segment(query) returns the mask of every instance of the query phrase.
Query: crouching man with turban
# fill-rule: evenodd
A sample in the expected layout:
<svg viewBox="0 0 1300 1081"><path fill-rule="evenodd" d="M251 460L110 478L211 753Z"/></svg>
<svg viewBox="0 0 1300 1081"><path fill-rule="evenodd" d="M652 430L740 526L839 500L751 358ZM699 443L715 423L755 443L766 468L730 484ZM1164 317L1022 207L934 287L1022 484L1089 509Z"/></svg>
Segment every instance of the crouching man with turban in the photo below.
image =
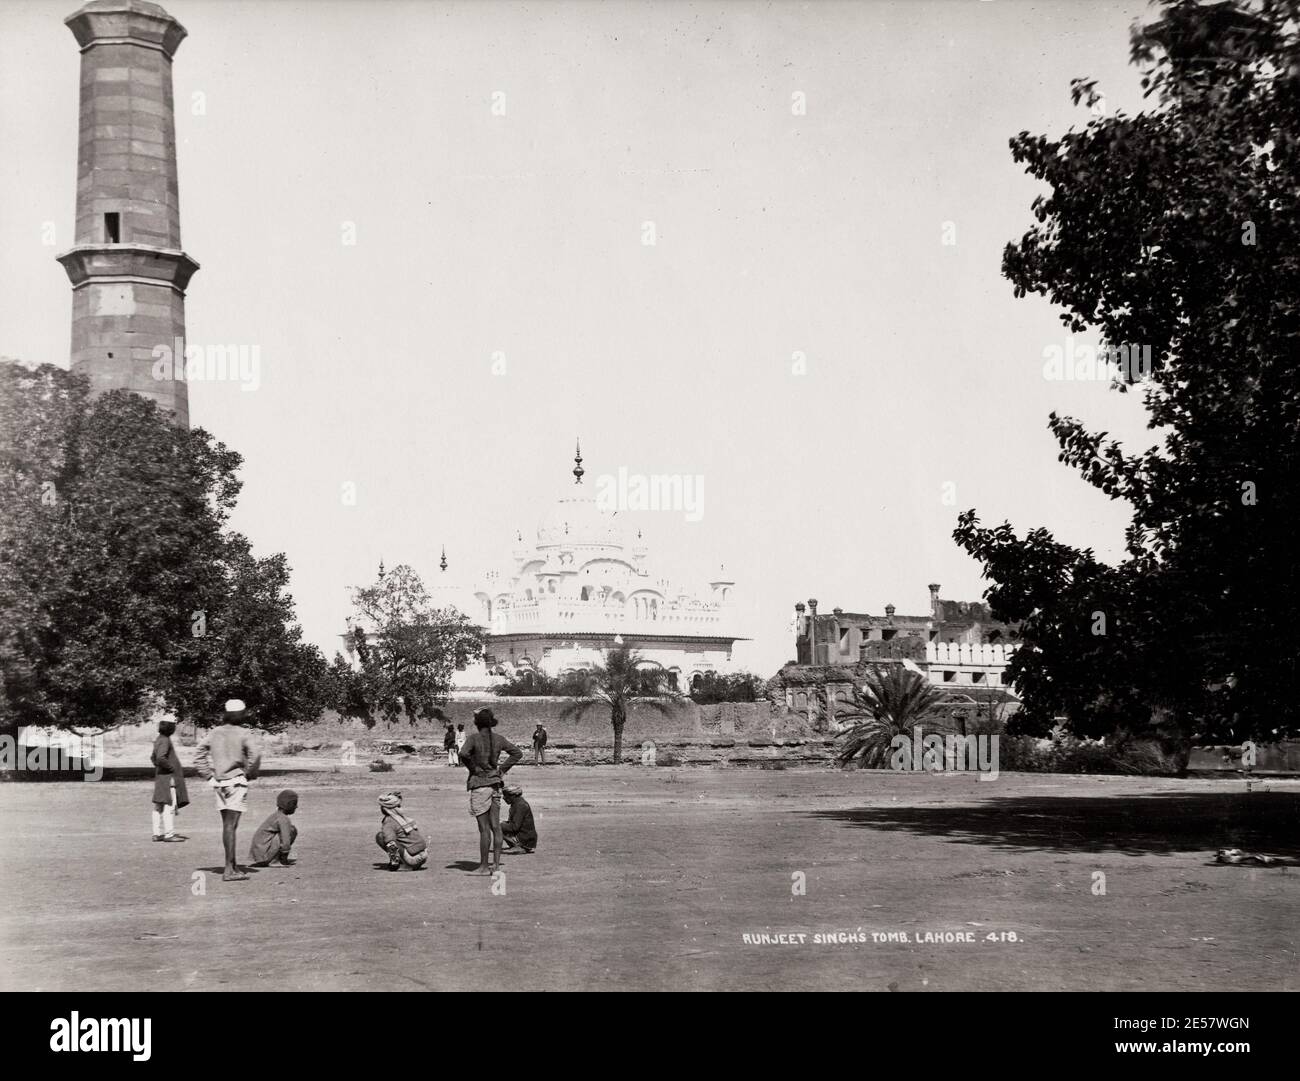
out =
<svg viewBox="0 0 1300 1081"><path fill-rule="evenodd" d="M535 851L538 839L531 807L523 795L522 786L509 781L503 787L503 797L510 809L508 821L502 824L502 835L506 846L505 851L512 853L531 853Z"/></svg>
<svg viewBox="0 0 1300 1081"><path fill-rule="evenodd" d="M388 853L389 871L417 870L424 866L428 858L427 842L415 822L401 812L402 792L395 791L379 796L379 803L382 817L381 828L375 838L378 845Z"/></svg>

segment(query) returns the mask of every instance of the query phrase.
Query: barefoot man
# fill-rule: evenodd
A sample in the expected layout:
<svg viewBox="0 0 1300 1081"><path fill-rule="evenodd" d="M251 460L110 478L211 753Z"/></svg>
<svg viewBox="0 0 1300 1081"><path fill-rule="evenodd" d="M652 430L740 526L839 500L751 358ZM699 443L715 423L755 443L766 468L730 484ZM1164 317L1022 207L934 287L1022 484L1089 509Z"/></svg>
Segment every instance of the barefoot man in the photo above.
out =
<svg viewBox="0 0 1300 1081"><path fill-rule="evenodd" d="M232 698L225 703L223 724L211 730L197 748L196 765L200 776L206 779L215 791L217 804L222 820L222 831L225 859L222 881L246 881L249 876L236 862L236 834L241 814L246 808L248 781L256 778L261 759L251 733L244 725L247 720L245 702Z"/></svg>
<svg viewBox="0 0 1300 1081"><path fill-rule="evenodd" d="M475 732L466 739L460 751L460 761L469 771L467 786L470 797L470 814L476 818L480 837L480 863L476 873L489 874L488 855L490 847L493 851L493 872L499 868L503 844L500 816L500 802L504 775L523 758L523 752L504 737L493 732L497 721L489 707L474 712ZM503 764L500 759L503 750L509 756Z"/></svg>

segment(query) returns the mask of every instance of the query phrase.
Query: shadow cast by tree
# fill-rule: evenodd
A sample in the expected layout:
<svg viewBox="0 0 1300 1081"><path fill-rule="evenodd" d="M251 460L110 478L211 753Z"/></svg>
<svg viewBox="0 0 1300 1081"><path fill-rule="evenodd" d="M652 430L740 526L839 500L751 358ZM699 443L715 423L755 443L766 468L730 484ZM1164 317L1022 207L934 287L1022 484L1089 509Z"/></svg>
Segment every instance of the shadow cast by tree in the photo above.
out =
<svg viewBox="0 0 1300 1081"><path fill-rule="evenodd" d="M1232 847L1278 855L1300 856L1300 793L1242 793L1130 796L1009 797L977 805L912 806L896 805L810 812L811 817L841 822L849 826L940 837L953 842L986 845L997 849L1063 852L1115 852L1133 855L1204 851Z"/></svg>

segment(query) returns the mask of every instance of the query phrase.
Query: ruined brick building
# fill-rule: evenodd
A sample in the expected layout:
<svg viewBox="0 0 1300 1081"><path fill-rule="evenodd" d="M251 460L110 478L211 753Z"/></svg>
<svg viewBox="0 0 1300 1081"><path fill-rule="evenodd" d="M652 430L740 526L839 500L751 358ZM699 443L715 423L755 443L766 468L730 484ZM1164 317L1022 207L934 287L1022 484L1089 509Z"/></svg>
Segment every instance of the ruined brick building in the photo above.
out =
<svg viewBox="0 0 1300 1081"><path fill-rule="evenodd" d="M994 620L987 603L944 600L939 595L940 585L930 584L930 611L923 615L900 615L893 604L886 605L883 615L847 612L837 607L828 615L819 613L816 599L795 604L795 660L783 666L773 681L778 695L793 709L813 715L819 711L838 717L852 698L852 690L869 668L882 664L903 664L945 691L945 701L955 709L969 706L986 713L1000 714L1019 705L1006 676L1006 666L1018 643L1018 625Z"/></svg>
<svg viewBox="0 0 1300 1081"><path fill-rule="evenodd" d="M835 607L830 614L819 614L816 599L796 603L796 664L851 664L863 658L885 658L902 656L898 649L908 650L913 642L963 645L1010 644L1017 640L1017 626L994 620L987 604L980 602L950 601L939 597L939 584L930 584L930 611L923 615L898 615L893 604L886 605L883 615L848 612ZM889 642L900 643L891 649Z"/></svg>

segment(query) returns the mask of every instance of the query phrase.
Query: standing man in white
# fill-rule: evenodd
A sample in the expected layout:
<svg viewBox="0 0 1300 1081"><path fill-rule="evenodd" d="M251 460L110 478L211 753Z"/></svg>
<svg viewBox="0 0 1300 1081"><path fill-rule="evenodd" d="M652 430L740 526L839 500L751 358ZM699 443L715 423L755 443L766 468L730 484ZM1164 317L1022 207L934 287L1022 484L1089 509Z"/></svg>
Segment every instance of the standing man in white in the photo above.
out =
<svg viewBox="0 0 1300 1081"><path fill-rule="evenodd" d="M256 779L260 763L260 754L252 735L246 726L247 714L245 703L237 698L225 702L223 724L211 730L197 748L196 765L199 773L215 791L217 804L222 820L222 831L225 860L222 881L246 881L249 877L245 869L236 864L237 829L241 814L246 808L248 781Z"/></svg>

